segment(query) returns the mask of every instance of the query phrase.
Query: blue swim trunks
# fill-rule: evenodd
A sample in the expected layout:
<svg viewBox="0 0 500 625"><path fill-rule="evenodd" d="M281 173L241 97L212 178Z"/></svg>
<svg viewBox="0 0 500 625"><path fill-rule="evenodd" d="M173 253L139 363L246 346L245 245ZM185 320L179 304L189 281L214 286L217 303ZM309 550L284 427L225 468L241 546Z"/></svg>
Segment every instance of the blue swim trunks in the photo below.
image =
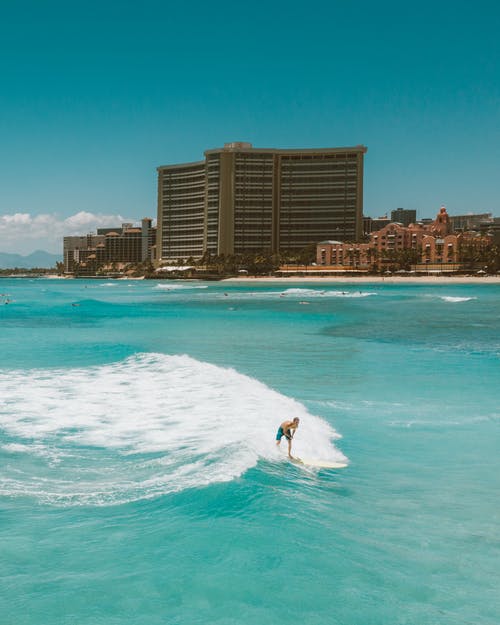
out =
<svg viewBox="0 0 500 625"><path fill-rule="evenodd" d="M289 440L292 438L288 435L290 434L286 434L281 426L278 429L276 437L276 441L277 439L279 442L284 435L287 440Z"/></svg>

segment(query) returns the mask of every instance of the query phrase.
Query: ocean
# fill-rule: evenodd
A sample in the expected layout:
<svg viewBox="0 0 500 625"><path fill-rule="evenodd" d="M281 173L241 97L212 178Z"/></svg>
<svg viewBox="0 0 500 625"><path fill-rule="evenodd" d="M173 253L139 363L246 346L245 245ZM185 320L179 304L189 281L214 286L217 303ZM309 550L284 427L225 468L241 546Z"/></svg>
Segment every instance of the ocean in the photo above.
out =
<svg viewBox="0 0 500 625"><path fill-rule="evenodd" d="M500 379L500 284L303 284L289 280L270 283L4 279L0 280L0 624L5 625L192 625L196 624L239 625L498 625L500 621L500 454L498 386ZM349 463L343 470L318 470L291 463L274 443L279 422L298 416L301 422L292 446L295 455Z"/></svg>

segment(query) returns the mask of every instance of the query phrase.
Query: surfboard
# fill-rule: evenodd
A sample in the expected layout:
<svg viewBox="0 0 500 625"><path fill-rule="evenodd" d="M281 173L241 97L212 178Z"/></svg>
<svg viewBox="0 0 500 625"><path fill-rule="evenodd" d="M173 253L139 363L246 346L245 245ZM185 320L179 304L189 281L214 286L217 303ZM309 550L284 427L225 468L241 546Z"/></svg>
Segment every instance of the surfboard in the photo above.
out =
<svg viewBox="0 0 500 625"><path fill-rule="evenodd" d="M302 458L294 457L292 461L293 462L307 466L321 468L325 468L338 469L348 467L347 463L319 460L306 458Z"/></svg>

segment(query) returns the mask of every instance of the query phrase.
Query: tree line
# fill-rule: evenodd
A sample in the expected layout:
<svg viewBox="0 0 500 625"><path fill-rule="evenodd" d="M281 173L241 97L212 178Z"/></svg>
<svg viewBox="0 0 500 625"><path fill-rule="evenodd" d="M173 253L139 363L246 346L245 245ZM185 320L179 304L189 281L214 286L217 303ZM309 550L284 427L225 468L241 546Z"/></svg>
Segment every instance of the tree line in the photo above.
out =
<svg viewBox="0 0 500 625"><path fill-rule="evenodd" d="M211 277L215 278L245 274L256 276L271 275L285 265L301 266L309 270L316 264L316 244L312 243L301 250L276 253L266 251L238 254L212 254L206 251L201 258L190 257L173 260L168 263L170 269L168 273L169 277ZM369 251L369 272L375 274L390 271L410 271L412 267L421 261L421 253L415 249L393 250L386 250L380 254L375 248ZM464 271L482 270L488 273L500 272L500 245L492 245L481 247L470 245L463 245L460 251L460 262ZM118 273L139 277L154 278L162 277L152 262L148 260L140 263L130 263L126 265L116 263L97 267L94 275L103 276ZM360 268L359 253L355 250L347 252L348 266L353 269ZM56 271L62 274L64 269L62 263L58 263ZM76 266L75 276L86 274ZM37 272L50 270L31 270ZM175 267L180 267L176 272ZM28 269L21 272L27 273Z"/></svg>

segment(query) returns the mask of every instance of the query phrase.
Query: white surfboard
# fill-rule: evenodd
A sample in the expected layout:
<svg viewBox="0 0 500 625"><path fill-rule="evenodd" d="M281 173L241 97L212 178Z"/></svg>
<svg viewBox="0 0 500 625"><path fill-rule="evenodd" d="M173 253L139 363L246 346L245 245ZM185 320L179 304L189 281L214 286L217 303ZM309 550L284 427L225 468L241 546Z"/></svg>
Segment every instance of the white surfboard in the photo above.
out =
<svg viewBox="0 0 500 625"><path fill-rule="evenodd" d="M305 458L294 457L291 461L307 466L321 468L325 468L338 469L347 467L348 463L336 462Z"/></svg>

